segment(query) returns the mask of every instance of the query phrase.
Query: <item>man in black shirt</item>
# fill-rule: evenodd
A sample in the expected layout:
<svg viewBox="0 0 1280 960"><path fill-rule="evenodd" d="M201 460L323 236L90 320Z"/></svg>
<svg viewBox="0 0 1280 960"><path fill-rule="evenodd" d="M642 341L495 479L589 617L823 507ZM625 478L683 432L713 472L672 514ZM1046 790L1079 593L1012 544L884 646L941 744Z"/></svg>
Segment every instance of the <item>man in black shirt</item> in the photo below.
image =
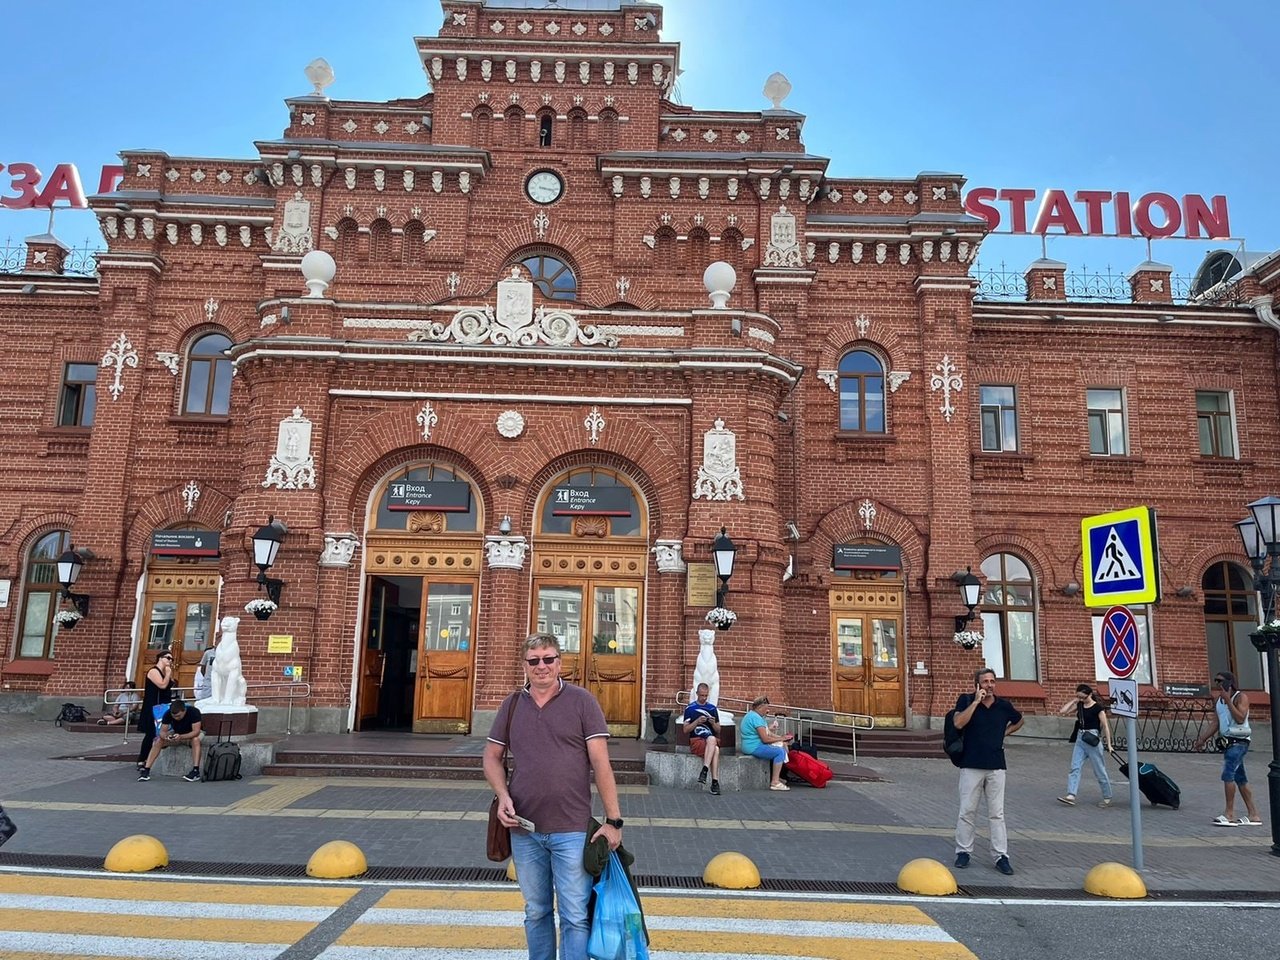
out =
<svg viewBox="0 0 1280 960"><path fill-rule="evenodd" d="M956 833L956 868L968 867L975 840L975 820L980 797L986 796L991 848L996 868L1006 876L1014 873L1008 857L1007 831L1004 816L1004 798L1006 766L1003 744L1005 736L1016 732L1023 724L1023 715L1008 701L995 695L995 672L989 668L976 671L974 693L960 695L955 706L954 721L956 728L963 731L964 750L960 766L959 792L960 804Z"/></svg>
<svg viewBox="0 0 1280 960"><path fill-rule="evenodd" d="M201 713L196 707L187 705L181 698L174 698L160 721L158 732L146 761L145 767L139 772L138 781L149 781L151 769L164 748L188 742L191 746L193 766L183 779L191 783L200 780L201 732Z"/></svg>

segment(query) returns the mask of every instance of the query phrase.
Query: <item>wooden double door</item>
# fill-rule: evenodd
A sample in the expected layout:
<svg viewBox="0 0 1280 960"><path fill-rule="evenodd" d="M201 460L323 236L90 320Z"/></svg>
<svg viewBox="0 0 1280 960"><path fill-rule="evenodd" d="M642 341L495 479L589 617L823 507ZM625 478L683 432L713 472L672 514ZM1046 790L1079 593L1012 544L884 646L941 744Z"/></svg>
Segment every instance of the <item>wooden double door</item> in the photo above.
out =
<svg viewBox="0 0 1280 960"><path fill-rule="evenodd" d="M612 734L627 737L639 736L642 663L643 581L568 578L535 582L532 630L556 635L562 648L561 677L585 687L593 693L601 705Z"/></svg>
<svg viewBox="0 0 1280 960"><path fill-rule="evenodd" d="M837 711L875 716L877 726L900 727L905 726L905 700L902 627L903 589L900 583L883 583L872 581L865 586L833 587L829 596L833 653L833 703Z"/></svg>
<svg viewBox="0 0 1280 960"><path fill-rule="evenodd" d="M411 729L415 732L469 732L474 685L475 644L478 580L468 576L369 576L366 587L366 614L357 705L358 729Z"/></svg>
<svg viewBox="0 0 1280 960"><path fill-rule="evenodd" d="M168 650L173 653L177 687L189 692L194 686L196 669L206 648L212 644L217 620L219 576L216 570L201 570L195 564L178 564L172 568L157 566L147 572L140 634L138 639L134 681L140 689L144 687L145 676L154 664L158 652ZM109 684L116 687L118 680Z"/></svg>

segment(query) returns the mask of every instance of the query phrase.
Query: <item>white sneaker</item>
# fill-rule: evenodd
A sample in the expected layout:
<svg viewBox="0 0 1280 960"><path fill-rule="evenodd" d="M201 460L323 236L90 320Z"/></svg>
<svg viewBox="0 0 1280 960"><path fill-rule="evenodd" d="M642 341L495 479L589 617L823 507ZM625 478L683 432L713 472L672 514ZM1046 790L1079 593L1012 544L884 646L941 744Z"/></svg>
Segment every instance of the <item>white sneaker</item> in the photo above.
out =
<svg viewBox="0 0 1280 960"><path fill-rule="evenodd" d="M789 786L781 781L776 783L770 784L769 789L775 791L789 791Z"/></svg>

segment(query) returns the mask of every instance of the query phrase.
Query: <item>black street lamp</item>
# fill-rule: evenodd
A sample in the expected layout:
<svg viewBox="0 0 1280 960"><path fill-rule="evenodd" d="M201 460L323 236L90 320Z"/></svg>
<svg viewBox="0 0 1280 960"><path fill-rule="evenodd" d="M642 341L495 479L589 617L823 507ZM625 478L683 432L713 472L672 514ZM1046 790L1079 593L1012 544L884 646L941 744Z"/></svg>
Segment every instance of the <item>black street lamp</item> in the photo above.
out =
<svg viewBox="0 0 1280 960"><path fill-rule="evenodd" d="M1261 600L1260 628L1249 636L1257 651L1265 655L1270 696L1270 711L1272 754L1268 775L1268 785L1273 855L1280 856L1280 663L1277 656L1280 643L1280 627L1273 632L1270 625L1275 618L1277 593L1280 589L1280 498L1268 496L1248 504L1250 516L1236 525L1253 570L1255 587Z"/></svg>
<svg viewBox="0 0 1280 960"><path fill-rule="evenodd" d="M955 616L955 632L960 633L976 616L975 609L979 602L981 587L981 581L971 571L971 567L966 567L966 572L962 574L955 574L954 578L958 585L963 603L967 608L967 614Z"/></svg>
<svg viewBox="0 0 1280 960"><path fill-rule="evenodd" d="M61 554L56 562L58 579L62 589L61 595L63 599L70 601L78 613L83 617L88 615L90 597L84 594L74 593L71 589L77 582L84 564L83 557L73 549L68 549Z"/></svg>
<svg viewBox="0 0 1280 960"><path fill-rule="evenodd" d="M270 600L278 606L280 602L281 591L284 584L282 580L268 577L267 572L274 564L287 529L282 522L270 517L267 524L259 528L253 536L254 561L260 570L256 582L262 586Z"/></svg>
<svg viewBox="0 0 1280 960"><path fill-rule="evenodd" d="M728 583L732 574L736 552L736 547L727 535L726 528L722 526L721 531L712 542L711 551L717 575L721 582L716 594L716 607L723 607L728 588Z"/></svg>

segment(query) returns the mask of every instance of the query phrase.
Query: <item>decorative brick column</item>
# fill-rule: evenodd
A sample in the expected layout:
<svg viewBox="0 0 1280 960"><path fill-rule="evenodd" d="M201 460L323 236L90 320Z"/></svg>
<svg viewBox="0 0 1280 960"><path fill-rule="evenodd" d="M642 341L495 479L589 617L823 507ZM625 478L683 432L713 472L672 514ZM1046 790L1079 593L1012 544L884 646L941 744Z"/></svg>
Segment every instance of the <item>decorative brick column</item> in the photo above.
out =
<svg viewBox="0 0 1280 960"><path fill-rule="evenodd" d="M1066 263L1049 259L1041 258L1031 263L1025 274L1028 301L1063 301L1067 299L1065 288Z"/></svg>
<svg viewBox="0 0 1280 960"><path fill-rule="evenodd" d="M27 257L24 269L24 273L48 274L61 275L69 249L54 235L47 233L26 237Z"/></svg>
<svg viewBox="0 0 1280 960"><path fill-rule="evenodd" d="M1131 288L1132 303L1144 303L1169 304L1173 303L1171 276L1173 271L1171 266L1151 261L1144 261L1136 266L1128 277Z"/></svg>

